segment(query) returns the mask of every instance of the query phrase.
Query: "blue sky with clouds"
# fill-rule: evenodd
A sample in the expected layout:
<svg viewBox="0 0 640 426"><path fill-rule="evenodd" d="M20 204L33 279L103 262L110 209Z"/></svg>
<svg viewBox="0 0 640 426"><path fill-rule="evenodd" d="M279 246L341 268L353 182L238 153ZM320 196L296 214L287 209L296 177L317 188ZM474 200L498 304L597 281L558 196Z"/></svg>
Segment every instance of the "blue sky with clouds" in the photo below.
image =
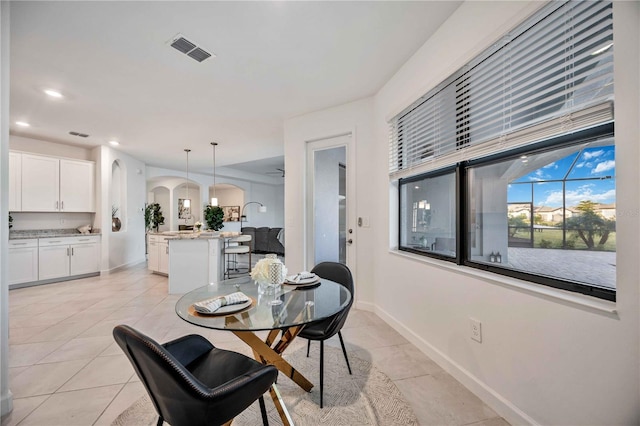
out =
<svg viewBox="0 0 640 426"><path fill-rule="evenodd" d="M587 148L544 166L518 179L508 186L508 202L533 202L535 206L562 207L563 195L562 182L546 182L550 180L562 180L566 175L567 179L565 196L567 207L576 206L580 201L589 200L596 203L610 204L615 203L615 147L612 145ZM530 184L516 184L516 182L533 182L533 196Z"/></svg>

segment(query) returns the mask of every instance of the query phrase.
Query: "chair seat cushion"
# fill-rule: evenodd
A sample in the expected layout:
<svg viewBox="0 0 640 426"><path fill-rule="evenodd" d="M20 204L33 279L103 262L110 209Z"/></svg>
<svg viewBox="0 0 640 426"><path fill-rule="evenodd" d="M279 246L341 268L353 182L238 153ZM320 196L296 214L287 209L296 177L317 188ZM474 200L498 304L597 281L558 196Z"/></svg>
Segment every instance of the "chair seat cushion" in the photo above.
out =
<svg viewBox="0 0 640 426"><path fill-rule="evenodd" d="M206 386L210 388L215 388L228 382L242 375L247 375L265 366L250 358L238 353L214 348L205 355L196 360L186 367L194 376Z"/></svg>
<svg viewBox="0 0 640 426"><path fill-rule="evenodd" d="M225 248L225 254L236 254L249 253L251 247L247 246L232 246L230 247Z"/></svg>

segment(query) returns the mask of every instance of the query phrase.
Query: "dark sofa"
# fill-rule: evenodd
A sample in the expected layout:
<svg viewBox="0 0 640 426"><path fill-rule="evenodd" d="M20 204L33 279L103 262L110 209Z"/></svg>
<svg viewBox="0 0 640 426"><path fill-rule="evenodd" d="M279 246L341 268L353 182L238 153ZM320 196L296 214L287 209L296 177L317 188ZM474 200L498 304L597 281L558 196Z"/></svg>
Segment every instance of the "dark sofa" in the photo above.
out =
<svg viewBox="0 0 640 426"><path fill-rule="evenodd" d="M252 237L251 245L253 253L263 254L274 253L284 257L284 247L281 243L278 238L282 228L258 227L259 228L251 227L243 227L241 230L242 234L251 235Z"/></svg>

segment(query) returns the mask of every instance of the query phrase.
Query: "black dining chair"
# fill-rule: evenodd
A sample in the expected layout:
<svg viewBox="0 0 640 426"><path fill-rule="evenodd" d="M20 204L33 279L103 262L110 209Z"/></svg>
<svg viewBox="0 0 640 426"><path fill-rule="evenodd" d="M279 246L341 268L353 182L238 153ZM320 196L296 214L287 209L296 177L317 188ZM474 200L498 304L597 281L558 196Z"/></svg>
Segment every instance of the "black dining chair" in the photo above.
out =
<svg viewBox="0 0 640 426"><path fill-rule="evenodd" d="M221 425L229 422L258 399L264 425L268 423L263 395L275 382L278 372L274 366L262 364L239 353L216 348L201 335L189 335L161 344L127 325L117 325L113 331L114 339L126 354L147 391L159 417L157 425L162 425L164 421L174 426Z"/></svg>
<svg viewBox="0 0 640 426"><path fill-rule="evenodd" d="M353 303L354 293L354 287L353 278L351 272L347 266L343 264L335 262L322 262L315 266L311 272L322 278L336 282L347 288L351 294L351 299L347 306L341 311L332 316L320 321L312 323L304 327L298 336L308 339L307 348L307 357L309 356L310 344L312 340L320 341L320 408L323 408L323 384L324 362L324 341L332 337L337 333L339 338L349 373L352 374L348 358L341 331Z"/></svg>

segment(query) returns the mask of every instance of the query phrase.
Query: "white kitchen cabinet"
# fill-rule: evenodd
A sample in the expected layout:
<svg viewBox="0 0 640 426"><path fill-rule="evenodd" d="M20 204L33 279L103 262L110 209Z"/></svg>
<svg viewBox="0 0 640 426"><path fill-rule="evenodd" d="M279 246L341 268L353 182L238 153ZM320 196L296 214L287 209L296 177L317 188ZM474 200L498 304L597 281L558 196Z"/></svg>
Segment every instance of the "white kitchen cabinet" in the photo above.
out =
<svg viewBox="0 0 640 426"><path fill-rule="evenodd" d="M89 274L94 273L99 271L100 250L99 237L76 237L74 244L69 245L71 249L70 266L70 276Z"/></svg>
<svg viewBox="0 0 640 426"><path fill-rule="evenodd" d="M157 235L150 235L148 237L148 269L152 271L168 275L169 271L169 249L167 240L165 236Z"/></svg>
<svg viewBox="0 0 640 426"><path fill-rule="evenodd" d="M60 239L49 239L39 247L39 259L38 263L39 267L39 280L43 280L70 276L69 275L70 257L70 251L69 244L64 241L64 238Z"/></svg>
<svg viewBox="0 0 640 426"><path fill-rule="evenodd" d="M11 152L9 154L9 195L8 210L11 212L22 210L21 173L22 173L21 160L21 153Z"/></svg>
<svg viewBox="0 0 640 426"><path fill-rule="evenodd" d="M99 272L100 247L99 246L100 236L87 236L82 237L43 238L39 240L38 257L38 264L39 268L38 275L38 280L45 280L80 275L90 274Z"/></svg>
<svg viewBox="0 0 640 426"><path fill-rule="evenodd" d="M61 211L70 212L95 212L95 194L94 185L95 167L93 162L82 161L78 160L60 159L60 195Z"/></svg>
<svg viewBox="0 0 640 426"><path fill-rule="evenodd" d="M59 211L60 206L59 193L59 158L27 154L22 153L22 211Z"/></svg>
<svg viewBox="0 0 640 426"><path fill-rule="evenodd" d="M8 279L9 285L24 283L38 280L38 239L20 239L9 241L8 248Z"/></svg>
<svg viewBox="0 0 640 426"><path fill-rule="evenodd" d="M62 159L53 157L22 153L21 158L21 211L63 212L95 212L95 192L94 188L95 176L95 166L93 162L78 160Z"/></svg>

